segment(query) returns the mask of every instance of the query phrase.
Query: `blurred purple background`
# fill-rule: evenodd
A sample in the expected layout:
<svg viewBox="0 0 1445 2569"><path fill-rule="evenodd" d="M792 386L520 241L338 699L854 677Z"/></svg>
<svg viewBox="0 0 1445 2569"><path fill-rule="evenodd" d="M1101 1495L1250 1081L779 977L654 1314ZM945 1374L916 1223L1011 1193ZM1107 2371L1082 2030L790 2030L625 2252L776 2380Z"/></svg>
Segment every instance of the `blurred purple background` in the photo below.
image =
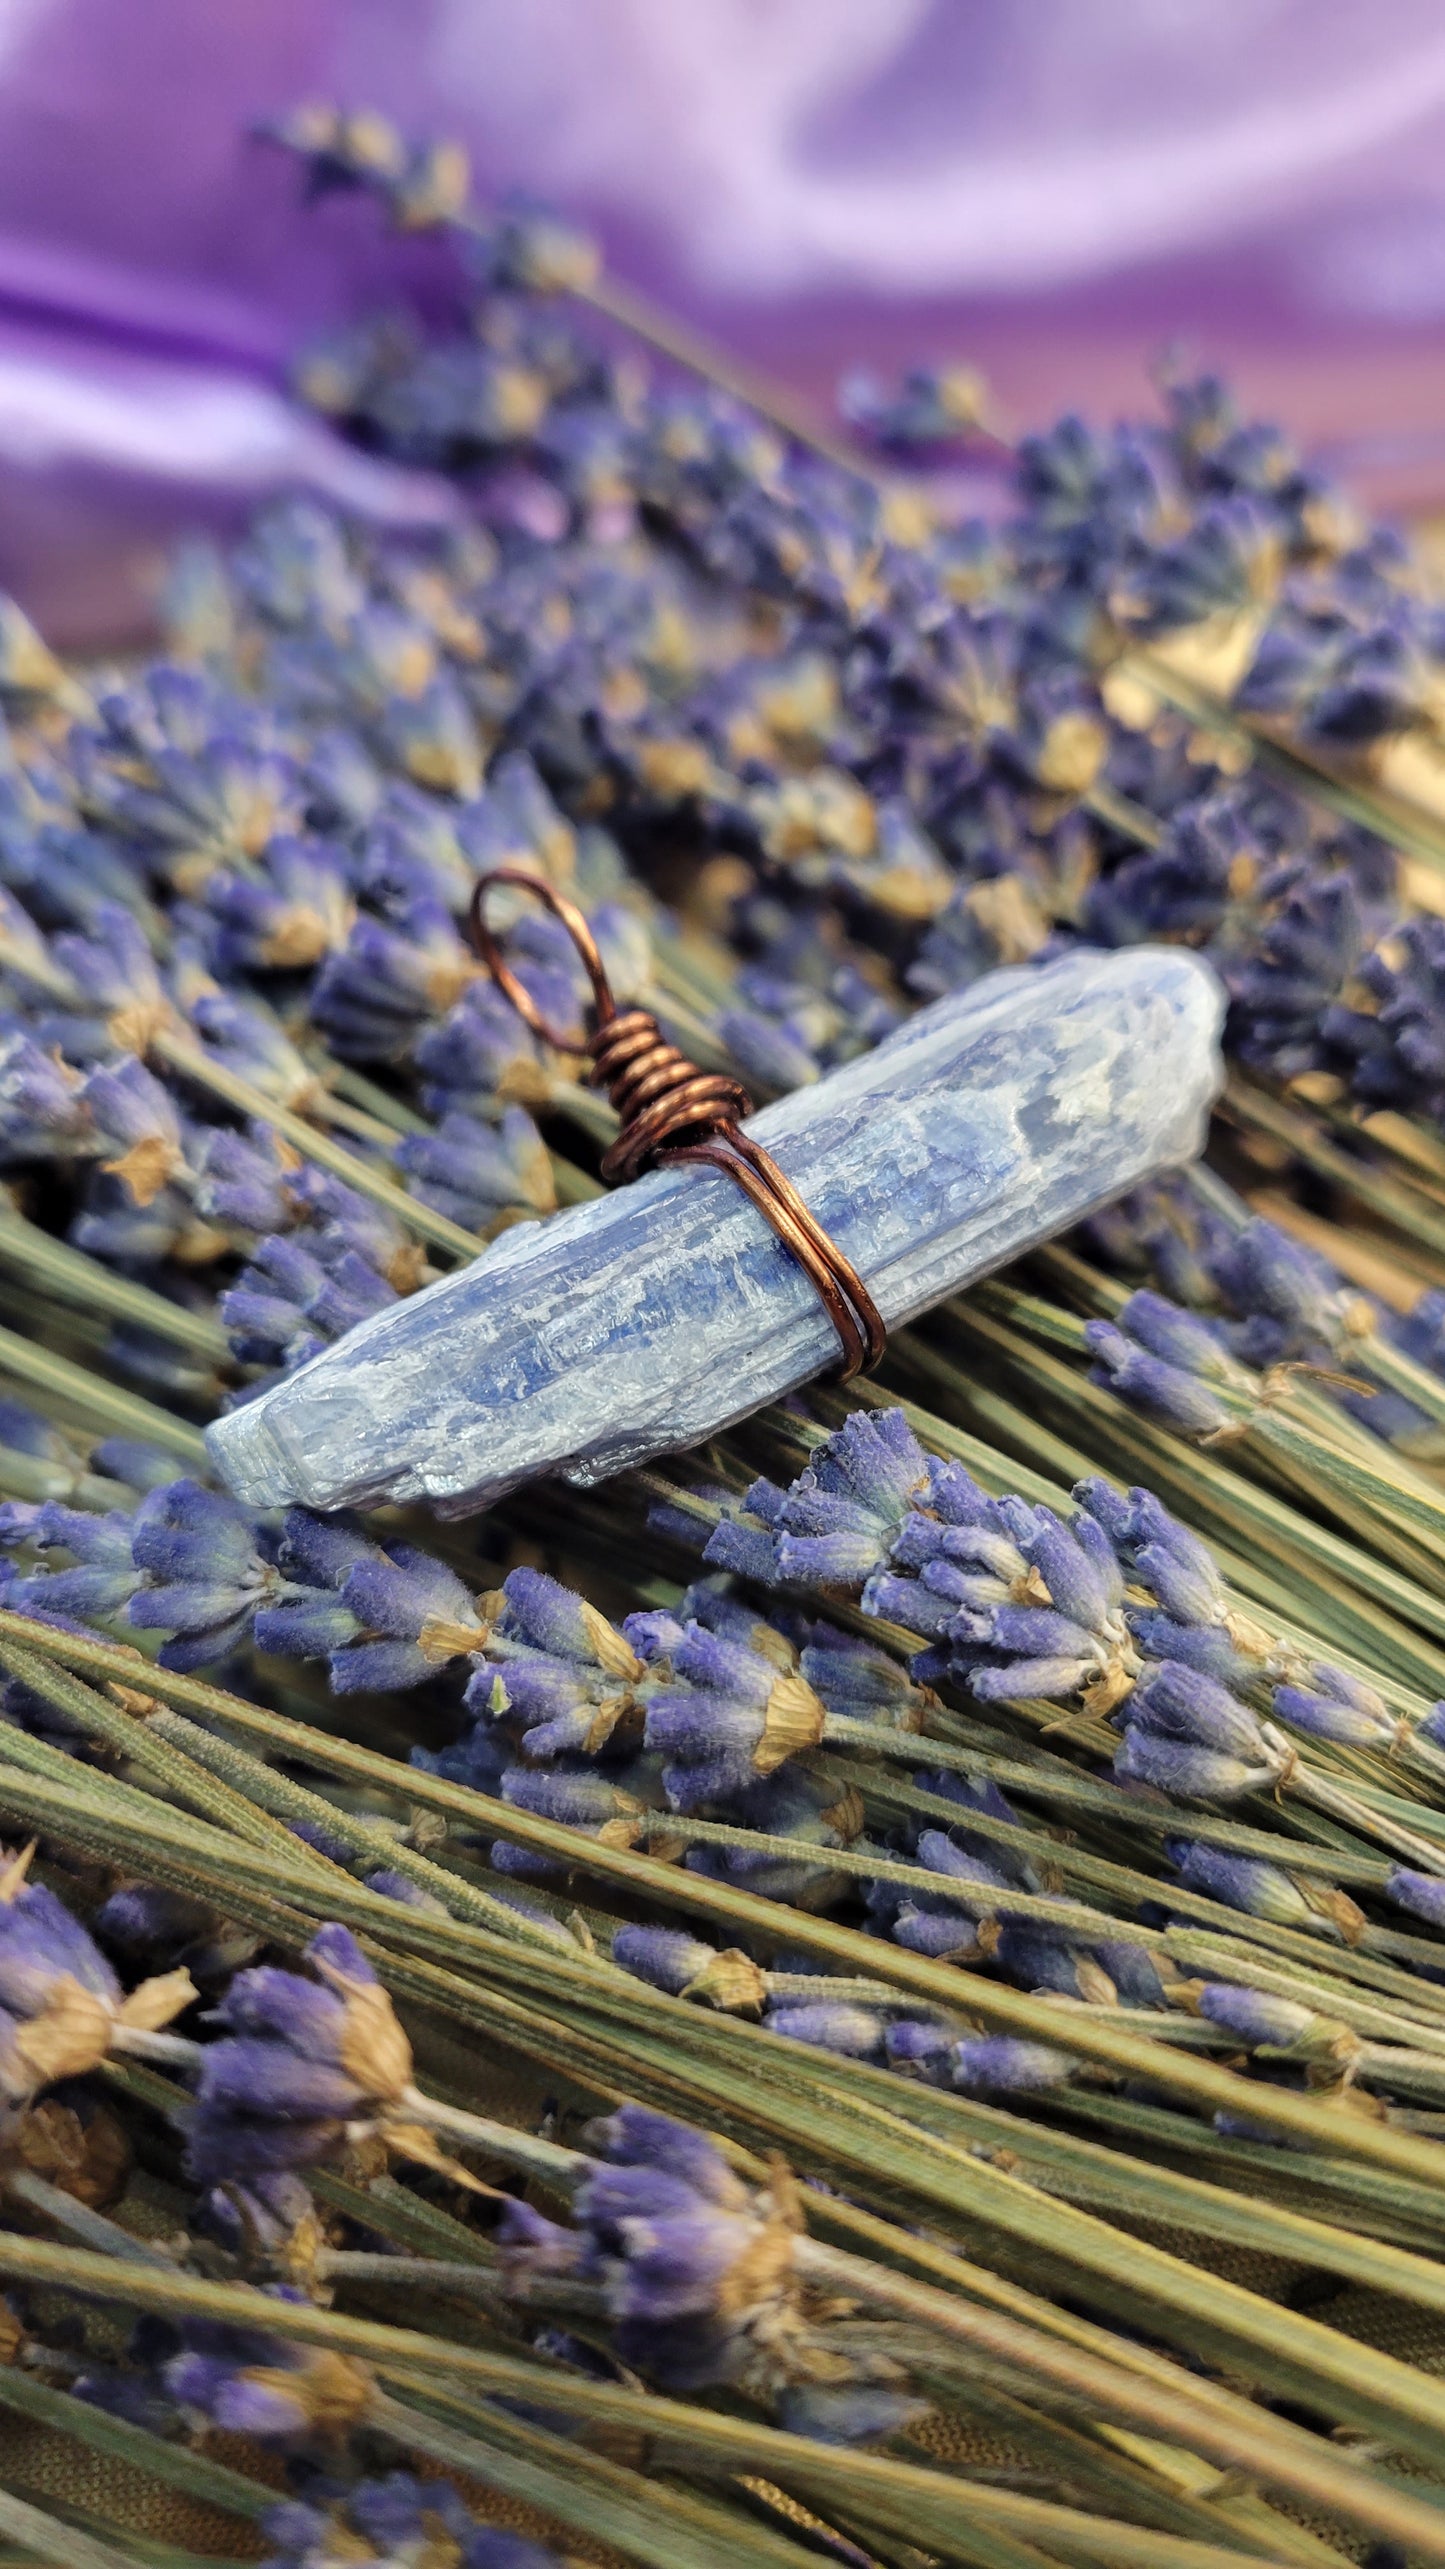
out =
<svg viewBox="0 0 1445 2569"><path fill-rule="evenodd" d="M825 406L845 368L951 356L981 365L1009 428L1076 406L1107 415L1148 404L1150 359L1181 340L1383 507L1418 511L1445 500L1445 19L1436 0L1139 0L602 0L17 0L0 0L0 576L61 641L114 640L137 628L166 530L300 476L402 517L435 509L438 492L339 450L280 397L288 354L315 324L405 291L445 300L448 268L435 249L386 240L370 207L340 200L303 211L292 166L245 140L249 122L313 97L379 107L410 133L458 133L472 148L481 192L521 183L598 226L615 268Z"/></svg>

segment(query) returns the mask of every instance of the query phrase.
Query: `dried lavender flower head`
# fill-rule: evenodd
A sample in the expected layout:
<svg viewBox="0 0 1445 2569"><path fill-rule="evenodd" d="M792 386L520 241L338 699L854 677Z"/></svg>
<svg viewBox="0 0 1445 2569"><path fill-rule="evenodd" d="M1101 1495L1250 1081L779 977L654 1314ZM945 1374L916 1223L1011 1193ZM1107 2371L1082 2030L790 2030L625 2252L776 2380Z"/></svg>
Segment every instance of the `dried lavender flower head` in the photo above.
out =
<svg viewBox="0 0 1445 2569"><path fill-rule="evenodd" d="M189 1974L179 1969L143 1982L128 1996L92 1938L47 1885L27 1879L34 1845L0 1867L0 2089L8 2106L24 2105L54 2081L83 2075L96 2068L128 2030L155 2031L169 2023L196 1996Z"/></svg>
<svg viewBox="0 0 1445 2569"><path fill-rule="evenodd" d="M411 2082L411 2048L371 1967L347 1929L330 1923L319 1929L306 1950L315 1979L266 1965L237 1974L215 2016L226 2036L207 2047L197 2074L187 2153L192 2175L208 2186L307 2166L335 2151L350 2126L383 2126L404 2104Z"/></svg>

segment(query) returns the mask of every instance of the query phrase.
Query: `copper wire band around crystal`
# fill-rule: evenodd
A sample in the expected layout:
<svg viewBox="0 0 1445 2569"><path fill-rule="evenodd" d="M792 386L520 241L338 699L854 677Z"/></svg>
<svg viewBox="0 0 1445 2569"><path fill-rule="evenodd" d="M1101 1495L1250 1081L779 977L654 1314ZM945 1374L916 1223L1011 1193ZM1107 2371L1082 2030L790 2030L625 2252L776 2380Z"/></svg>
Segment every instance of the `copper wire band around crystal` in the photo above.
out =
<svg viewBox="0 0 1445 2569"><path fill-rule="evenodd" d="M475 948L495 982L533 1034L553 1050L591 1059L590 1084L605 1089L619 1119L620 1131L600 1163L607 1182L627 1182L652 1165L700 1164L720 1169L748 1196L813 1285L841 1342L843 1382L880 1361L886 1342L885 1324L856 1270L815 1218L771 1155L738 1128L753 1106L747 1091L727 1073L703 1071L667 1040L653 1015L636 1007L619 1010L597 945L586 919L574 904L524 868L499 868L477 883L468 920ZM553 1029L508 964L485 915L486 896L498 884L530 893L562 924L574 943L591 985L595 1021L590 1035L580 1040Z"/></svg>

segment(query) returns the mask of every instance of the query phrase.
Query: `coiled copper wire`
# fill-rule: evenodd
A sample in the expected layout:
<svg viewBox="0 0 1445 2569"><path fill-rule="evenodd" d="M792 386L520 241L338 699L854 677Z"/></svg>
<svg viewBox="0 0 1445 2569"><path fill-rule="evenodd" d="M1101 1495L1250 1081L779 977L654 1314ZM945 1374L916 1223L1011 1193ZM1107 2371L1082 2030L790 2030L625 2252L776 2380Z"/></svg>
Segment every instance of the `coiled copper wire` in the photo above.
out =
<svg viewBox="0 0 1445 2569"><path fill-rule="evenodd" d="M590 1084L606 1090L622 1128L600 1164L608 1182L629 1181L649 1166L695 1163L720 1168L742 1189L810 1279L840 1338L843 1382L879 1361L886 1342L885 1326L863 1282L770 1155L738 1128L753 1106L746 1089L725 1073L703 1071L667 1040L653 1015L639 1008L618 1009L598 947L582 912L544 881L521 867L502 867L478 881L468 919L472 941L493 979L532 1033L554 1050L591 1059ZM484 912L491 888L505 884L532 894L567 930L580 956L593 992L593 1030L580 1041L551 1028L504 957Z"/></svg>

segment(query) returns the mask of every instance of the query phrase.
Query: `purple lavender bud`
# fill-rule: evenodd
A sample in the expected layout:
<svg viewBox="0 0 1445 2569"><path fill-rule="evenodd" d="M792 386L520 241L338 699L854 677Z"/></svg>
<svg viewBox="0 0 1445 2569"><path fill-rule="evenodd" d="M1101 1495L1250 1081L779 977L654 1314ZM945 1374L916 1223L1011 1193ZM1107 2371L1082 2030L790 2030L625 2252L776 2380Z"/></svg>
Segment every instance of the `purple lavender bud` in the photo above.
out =
<svg viewBox="0 0 1445 2569"><path fill-rule="evenodd" d="M174 1454L140 1440L118 1436L104 1440L93 1449L91 1460L93 1469L142 1493L162 1486L174 1476Z"/></svg>
<svg viewBox="0 0 1445 2569"><path fill-rule="evenodd" d="M1349 2057L1354 2045L1348 2030L1304 2006L1265 1992L1210 1981L1198 1989L1195 2002L1200 2014L1236 2037L1250 2047L1330 2059Z"/></svg>
<svg viewBox="0 0 1445 2569"><path fill-rule="evenodd" d="M974 1524L991 1525L995 1523L994 1503L959 1463L928 1455L925 1459L926 1487L920 1494L918 1503L931 1509L947 1524L959 1527Z"/></svg>
<svg viewBox="0 0 1445 2569"><path fill-rule="evenodd" d="M135 1565L148 1582L131 1597L127 1611L130 1624L170 1634L159 1655L163 1665L184 1670L214 1662L247 1637L254 1612L276 1586L276 1571L259 1550L254 1525L233 1503L187 1479L150 1491L135 1515L132 1544Z"/></svg>
<svg viewBox="0 0 1445 2569"><path fill-rule="evenodd" d="M1127 1557L1134 1539L1134 1516L1132 1501L1139 1493L1120 1494L1109 1481L1097 1476L1083 1478L1073 1486L1071 1495L1102 1529L1117 1557Z"/></svg>
<svg viewBox="0 0 1445 2569"><path fill-rule="evenodd" d="M776 1565L776 1537L770 1526L737 1501L728 1490L706 1490L703 1494L728 1511L708 1535L701 1553L710 1570L728 1570L741 1580L756 1580L759 1588L774 1588L780 1570ZM654 1508L648 1515L648 1525L668 1534L679 1534L689 1545L698 1537L694 1524L673 1508Z"/></svg>
<svg viewBox="0 0 1445 2569"><path fill-rule="evenodd" d="M316 838L274 837L249 876L221 866L207 879L202 898L216 929L213 945L215 969L224 977L246 970L294 972L309 969L344 946L355 915L348 866L341 853Z"/></svg>
<svg viewBox="0 0 1445 2569"><path fill-rule="evenodd" d="M1090 2004L1115 2004L1119 1995L1112 1980L1090 1954L1056 1936L1037 1923L1005 1919L999 1934L994 1956L1000 1969L1020 1986L1031 1990L1051 1992Z"/></svg>
<svg viewBox="0 0 1445 2569"><path fill-rule="evenodd" d="M1228 1609L1227 1594L1208 1546L1175 1520L1168 1520L1167 1531L1157 1525L1149 1540L1134 1542L1131 1562L1137 1577L1152 1590L1166 1616L1188 1625L1212 1625L1224 1622Z"/></svg>
<svg viewBox="0 0 1445 2569"><path fill-rule="evenodd" d="M1162 1362L1207 1381L1229 1382L1236 1370L1210 1323L1158 1294L1143 1288L1130 1296L1119 1314L1119 1330Z"/></svg>
<svg viewBox="0 0 1445 2569"><path fill-rule="evenodd" d="M823 1587L860 1587L877 1565L881 1537L880 1520L873 1510L847 1494L806 1488L796 1483L790 1492L776 1544L777 1574L782 1580Z"/></svg>
<svg viewBox="0 0 1445 2569"><path fill-rule="evenodd" d="M13 1033L0 1044L0 1150L7 1164L32 1159L47 1162L93 1151L96 1141L93 1118L80 1078L57 1056L22 1033Z"/></svg>
<svg viewBox="0 0 1445 2569"><path fill-rule="evenodd" d="M992 2092L1039 2093L1068 2081L1079 2067L1075 2058L1048 2045L1004 2036L968 2038L953 2045L952 2084L966 2094L987 2094Z"/></svg>
<svg viewBox="0 0 1445 2569"><path fill-rule="evenodd" d="M1169 1427L1191 1437L1214 1434L1234 1424L1234 1415L1200 1379L1142 1350L1110 1322L1092 1320L1085 1325L1085 1342L1096 1359L1090 1379Z"/></svg>
<svg viewBox="0 0 1445 2569"><path fill-rule="evenodd" d="M889 2066L905 2074L923 2077L946 2077L950 2070L955 2037L942 2022L904 2017L891 2023L885 2032L885 2051Z"/></svg>
<svg viewBox="0 0 1445 2569"><path fill-rule="evenodd" d="M415 1048L414 1061L423 1081L422 1098L429 1112L443 1118L454 1108L476 1109L509 1092L524 1102L545 1100L549 1076L545 1051L501 993L488 982L472 984L445 1016L422 1035ZM524 968L519 976L544 1015L553 1018L557 995L537 989L537 971ZM568 1014L567 994L562 994L561 1014Z"/></svg>
<svg viewBox="0 0 1445 2569"><path fill-rule="evenodd" d="M193 1939L208 1914L186 1896L161 1887L137 1882L120 1886L108 1896L94 1915L95 1934L129 1959L169 1954Z"/></svg>
<svg viewBox="0 0 1445 2569"><path fill-rule="evenodd" d="M627 1616L620 1627L623 1636L645 1665L652 1666L669 1659L684 1637L687 1622L669 1609L642 1610Z"/></svg>
<svg viewBox="0 0 1445 2569"><path fill-rule="evenodd" d="M807 2003L791 2001L770 2004L763 2019L767 2029L780 2036L851 2058L875 2062L882 2059L889 2019L877 2008L822 1999Z"/></svg>
<svg viewBox="0 0 1445 2569"><path fill-rule="evenodd" d="M1405 1868L1395 1868L1385 1884L1385 1896L1395 1904L1434 1927L1445 1927L1445 1881Z"/></svg>
<svg viewBox="0 0 1445 2569"><path fill-rule="evenodd" d="M1213 1679L1179 1662L1164 1662L1147 1669L1121 1714L1130 1728L1197 1745L1224 1755L1266 1764L1270 1753L1256 1717Z"/></svg>
<svg viewBox="0 0 1445 2569"><path fill-rule="evenodd" d="M921 1727L927 1699L897 1660L860 1637L842 1633L825 1623L810 1625L799 1663L801 1674L819 1696L828 1712L908 1730Z"/></svg>
<svg viewBox="0 0 1445 2569"><path fill-rule="evenodd" d="M1133 2008L1160 2008L1170 2003L1170 1995L1178 1976L1166 1962L1162 1968L1147 1947L1121 1937L1097 1940L1092 1947L1093 1958L1115 1987L1120 2005Z"/></svg>
<svg viewBox="0 0 1445 2569"><path fill-rule="evenodd" d="M415 1196L464 1228L486 1231L500 1211L542 1214L555 1208L556 1192L550 1157L530 1115L520 1106L509 1106L495 1127L459 1110L447 1112L433 1132L406 1137L397 1151L397 1163Z"/></svg>
<svg viewBox="0 0 1445 2569"><path fill-rule="evenodd" d="M394 925L359 916L342 951L329 954L317 978L312 997L312 1015L343 1059L386 1062L406 1059L423 1027L446 1014L472 977L472 962L447 911L429 899L415 902Z"/></svg>
<svg viewBox="0 0 1445 2569"><path fill-rule="evenodd" d="M989 1890L1017 1887L1016 1877L1010 1874L992 1849L980 1853L968 1845L958 1843L941 1829L929 1828L920 1833L917 1844L918 1860L931 1871Z"/></svg>
<svg viewBox="0 0 1445 2569"><path fill-rule="evenodd" d="M1180 1624L1164 1614L1139 1607L1127 1610L1128 1628L1141 1652L1152 1660L1178 1662L1229 1689L1248 1687L1259 1673L1259 1664L1239 1651L1225 1626L1212 1624Z"/></svg>
<svg viewBox="0 0 1445 2569"><path fill-rule="evenodd" d="M626 1924L615 1932L612 1942L612 1957L625 1969L656 1988L679 1996L717 1959L717 1949L681 1931Z"/></svg>
<svg viewBox="0 0 1445 2569"><path fill-rule="evenodd" d="M809 1026L801 1011L771 1018L752 1008L733 1008L722 1011L717 1020L717 1036L750 1084L783 1093L819 1079L821 1063L809 1039Z"/></svg>
<svg viewBox="0 0 1445 2569"><path fill-rule="evenodd" d="M980 1615L965 1610L955 1617L953 1629L956 1639L978 1642L1024 1660L1051 1658L1087 1665L1091 1652L1090 1631L1048 1608L1031 1605L1003 1605Z"/></svg>
<svg viewBox="0 0 1445 2569"><path fill-rule="evenodd" d="M781 1576L821 1584L859 1586L886 1559L888 1547L912 1500L928 1487L925 1458L899 1411L856 1412L816 1452L807 1470L791 1485L779 1515L778 1563Z"/></svg>
<svg viewBox="0 0 1445 2569"><path fill-rule="evenodd" d="M132 1521L119 1514L101 1516L71 1509L50 1501L34 1512L27 1539L39 1550L61 1549L70 1553L77 1567L47 1570L39 1576L18 1581L10 1591L11 1609L26 1614L41 1606L54 1613L104 1620L122 1615L142 1578L132 1559Z"/></svg>
<svg viewBox="0 0 1445 2569"><path fill-rule="evenodd" d="M791 2288L786 2240L769 2196L749 2194L706 2138L639 2107L623 2107L595 2135L608 2160L597 2160L574 2198L574 2213L586 2240L584 2271L600 2272L618 2326L617 2352L690 2386L733 2378L746 2359L751 2330L771 2327Z"/></svg>
<svg viewBox="0 0 1445 2569"><path fill-rule="evenodd" d="M885 1571L872 1574L863 1587L860 1603L864 1614L899 1624L928 1638L941 1639L946 1635L956 1612L956 1600L939 1594L919 1580Z"/></svg>
<svg viewBox="0 0 1445 2569"><path fill-rule="evenodd" d="M1381 1697L1372 1689L1330 1665L1316 1662L1310 1670L1311 1688L1285 1685L1273 1689L1274 1715L1316 1736L1352 1747L1388 1749L1394 1745L1401 1727L1398 1719L1390 1715Z"/></svg>
<svg viewBox="0 0 1445 2569"><path fill-rule="evenodd" d="M1445 1747L1445 1701L1436 1701L1420 1720L1417 1726L1418 1735L1439 1747Z"/></svg>
<svg viewBox="0 0 1445 2569"><path fill-rule="evenodd" d="M1256 1917L1311 1933L1339 1933L1338 1925L1333 1926L1327 1908L1317 1907L1307 1896L1303 1885L1285 1870L1265 1860L1188 1840L1167 1840L1165 1851L1187 1888ZM1331 1893L1330 1899L1341 1902L1343 1894Z"/></svg>
<svg viewBox="0 0 1445 2569"><path fill-rule="evenodd" d="M540 1571L523 1568L511 1572L503 1585L509 1613L501 1629L542 1652L590 1666L599 1664L599 1643L608 1648L608 1660L616 1658L620 1675L633 1655L618 1644L618 1636L589 1603Z"/></svg>
<svg viewBox="0 0 1445 2569"><path fill-rule="evenodd" d="M333 1651L329 1679L334 1692L387 1691L420 1685L455 1658L481 1651L488 1629L463 1583L443 1564L412 1546L394 1542L387 1553L372 1545L352 1557L341 1587L341 1605L352 1619L351 1631L362 1636Z"/></svg>
<svg viewBox="0 0 1445 2569"><path fill-rule="evenodd" d="M633 1796L601 1777L588 1771L572 1772L556 1769L540 1772L512 1767L502 1781L502 1797L513 1806L567 1826L587 1828L629 1818L639 1806Z"/></svg>
<svg viewBox="0 0 1445 2569"><path fill-rule="evenodd" d="M1218 1284L1231 1303L1243 1313L1262 1313L1286 1325L1292 1334L1289 1352L1296 1355L1322 1340L1328 1344L1336 1333L1339 1283L1327 1265L1269 1221L1257 1218L1241 1227L1211 1262Z"/></svg>
<svg viewBox="0 0 1445 2569"><path fill-rule="evenodd" d="M1279 1764L1249 1765L1241 1759L1132 1726L1125 1733L1113 1761L1114 1774L1121 1782L1143 1784L1181 1800L1228 1803L1278 1781Z"/></svg>
<svg viewBox="0 0 1445 2569"><path fill-rule="evenodd" d="M971 1666L956 1650L955 1663L965 1668L971 1691L982 1701L1008 1701L1028 1696L1059 1701L1079 1691L1096 1671L1093 1659L1080 1655L1015 1659L1002 1666Z"/></svg>
<svg viewBox="0 0 1445 2569"><path fill-rule="evenodd" d="M45 1885L18 1879L14 1865L8 1871L0 1908L0 2007L22 2020L44 2016L61 1983L70 1979L109 2012L118 2009L122 1996L117 1978L87 1932Z"/></svg>
<svg viewBox="0 0 1445 2569"><path fill-rule="evenodd" d="M365 1875L364 1882L367 1889L402 1905L439 1918L445 1918L450 1915L445 1902L426 1890L409 1875L391 1868L381 1868Z"/></svg>
<svg viewBox="0 0 1445 2569"><path fill-rule="evenodd" d="M1093 1632L1101 1630L1122 1599L1122 1583L1117 1564L1102 1530L1082 1516L1068 1529L1049 1510L1040 1509L1031 1535L1020 1547L1044 1581L1055 1609L1073 1623Z"/></svg>
<svg viewBox="0 0 1445 2569"><path fill-rule="evenodd" d="M92 936L60 935L53 941L54 960L67 972L91 1007L113 1020L112 1040L123 1049L131 1047L144 1024L164 1023L170 1012L166 995L143 931L130 911L115 903L97 905Z"/></svg>
<svg viewBox="0 0 1445 2569"><path fill-rule="evenodd" d="M375 2119L400 2103L411 2082L411 2050L350 1931L330 1922L318 1929L306 1951L317 1979L266 1966L236 1974L217 2014L228 2037L207 2048L198 2071L187 2161L198 2182L211 2184L308 2165L332 2152L350 2123Z"/></svg>
<svg viewBox="0 0 1445 2569"><path fill-rule="evenodd" d="M955 1911L919 1907L905 1901L899 1908L890 1926L891 1939L905 1949L933 1959L967 1961L981 1955L980 1935L976 1921Z"/></svg>

